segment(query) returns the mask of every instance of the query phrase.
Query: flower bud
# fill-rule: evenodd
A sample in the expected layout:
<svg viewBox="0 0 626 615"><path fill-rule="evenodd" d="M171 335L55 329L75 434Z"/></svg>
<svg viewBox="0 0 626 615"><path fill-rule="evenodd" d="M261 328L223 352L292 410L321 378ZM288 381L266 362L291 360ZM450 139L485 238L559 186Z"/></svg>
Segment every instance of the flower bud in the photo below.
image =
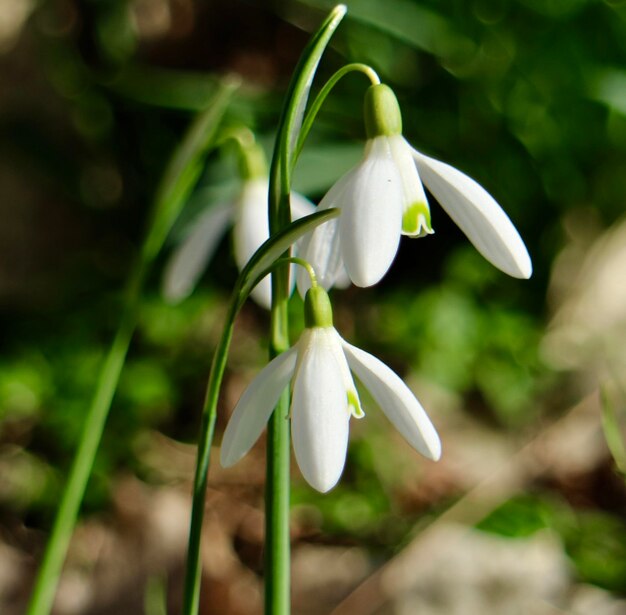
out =
<svg viewBox="0 0 626 615"><path fill-rule="evenodd" d="M378 136L393 136L402 134L402 117L397 99L393 91L389 86L383 84L371 85L365 94L364 107L364 117L366 133L369 140Z"/></svg>
<svg viewBox="0 0 626 615"><path fill-rule="evenodd" d="M329 296L322 286L313 286L307 291L304 301L304 311L305 325L308 328L321 327L325 328L333 326L333 318L332 309Z"/></svg>

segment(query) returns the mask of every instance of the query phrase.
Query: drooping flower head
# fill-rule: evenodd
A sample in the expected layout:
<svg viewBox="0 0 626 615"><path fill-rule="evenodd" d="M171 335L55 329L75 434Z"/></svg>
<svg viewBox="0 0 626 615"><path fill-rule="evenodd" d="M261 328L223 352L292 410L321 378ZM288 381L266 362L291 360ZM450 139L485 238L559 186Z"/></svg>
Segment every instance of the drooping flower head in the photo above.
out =
<svg viewBox="0 0 626 615"><path fill-rule="evenodd" d="M304 242L300 254L316 268L321 285L329 289L345 268L354 285L365 287L375 284L385 275L396 255L401 235L423 237L433 233L429 206L422 182L482 255L499 269L514 277L529 278L532 271L531 261L521 237L502 208L477 182L451 166L422 154L410 146L402 135L402 121L398 102L392 90L387 85L379 84L370 87L366 93L364 110L367 138L364 159L336 183L321 201L319 208L339 207L343 210L341 216L318 227ZM307 276L301 273L298 280L299 291L304 294L309 285Z"/></svg>
<svg viewBox="0 0 626 615"><path fill-rule="evenodd" d="M265 156L259 145L253 140L240 147L239 165L242 181L236 198L225 203L213 205L204 212L193 222L189 233L175 251L166 266L163 282L163 294L169 301L176 302L188 296L193 290L216 250L222 237L229 226L233 225L233 245L235 261L240 271L254 253L269 236L268 209L268 177ZM300 194L292 192L290 201L293 221L316 211L314 205ZM252 292L252 298L262 307L269 309L271 304L271 286L269 275L259 283Z"/></svg>
<svg viewBox="0 0 626 615"><path fill-rule="evenodd" d="M321 492L329 491L338 481L343 471L347 451L350 417L360 418L364 415L352 375L356 375L389 419L415 449L430 459L437 460L441 453L440 440L426 413L411 391L393 371L374 356L347 343L334 328L330 303L327 293L320 286L313 286L305 295L305 329L296 345L274 359L262 370L245 391L235 408L225 431L221 448L221 462L224 467L232 466L247 453L258 438L285 388L291 381L292 397L290 412L295 457L303 476L312 487Z"/></svg>

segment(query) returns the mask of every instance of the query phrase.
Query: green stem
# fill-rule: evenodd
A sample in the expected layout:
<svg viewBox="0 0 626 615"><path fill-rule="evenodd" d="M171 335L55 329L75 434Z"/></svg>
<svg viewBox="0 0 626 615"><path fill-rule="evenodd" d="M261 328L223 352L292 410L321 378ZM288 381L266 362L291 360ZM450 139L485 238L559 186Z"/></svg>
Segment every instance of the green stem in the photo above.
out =
<svg viewBox="0 0 626 615"><path fill-rule="evenodd" d="M380 80L376 72L370 66L360 63L352 63L342 67L327 81L314 100L306 114L301 128L295 153L293 163L294 165L299 156L315 119L327 97L335 86L343 77L351 72L360 72L366 75L374 86L380 84Z"/></svg>
<svg viewBox="0 0 626 615"><path fill-rule="evenodd" d="M300 266L304 268L307 272L310 278L312 286L317 286L317 277L314 269L312 265L307 261L301 258L297 257L285 257L278 260L273 266L279 266L288 263L292 263ZM266 273L271 273L271 270Z"/></svg>
<svg viewBox="0 0 626 615"><path fill-rule="evenodd" d="M288 615L290 611L290 534L289 530L290 488L290 426L289 419L290 395L287 388L283 393L268 423L266 479L266 513L265 526L266 530L265 561L265 615ZM287 303L289 294L287 272L289 267L281 266L272 277L273 294L270 349L270 359L289 348Z"/></svg>
<svg viewBox="0 0 626 615"><path fill-rule="evenodd" d="M204 517L204 504L207 485L211 447L213 438L220 390L237 313L256 284L276 267L281 267L282 263L278 259L290 245L320 224L338 215L338 209L320 211L293 222L285 229L267 240L250 259L240 274L235 285L227 313L226 322L216 349L209 376L203 411L194 482L184 594L183 615L194 615L198 612L201 583L201 567L200 548L202 528Z"/></svg>
<svg viewBox="0 0 626 615"><path fill-rule="evenodd" d="M100 374L98 384L83 427L80 443L70 470L69 477L61 499L49 541L37 577L26 615L42 615L51 611L63 564L102 434L136 323L140 291L147 267L143 260L138 259L128 286L125 307L117 333L113 341Z"/></svg>
<svg viewBox="0 0 626 615"><path fill-rule="evenodd" d="M290 615L290 543L289 520L290 488L290 427L288 416L290 402L289 391L285 390L268 424L266 499L265 603L265 615ZM298 137L311 86L321 57L331 38L348 9L343 5L338 5L331 12L307 45L297 65L289 87L280 120L270 170L268 213L269 218L270 236L279 232L290 223L291 216L289 198L291 190L291 179ZM272 302L270 344L270 358L275 357L289 347L287 306L289 297L288 266L281 266L272 276Z"/></svg>
<svg viewBox="0 0 626 615"><path fill-rule="evenodd" d="M266 509L265 582L265 615L288 615L290 611L290 534L289 530L290 518L290 426L288 414L290 403L289 391L285 390L268 424L266 484Z"/></svg>
<svg viewBox="0 0 626 615"><path fill-rule="evenodd" d="M240 304L238 292L236 288L230 304L225 325L215 353L209 377L203 410L200 438L198 445L197 460L193 490L192 505L184 592L183 615L194 615L198 612L201 583L201 577L202 567L200 555L201 535L204 516L204 504L208 478L211 445L213 440L219 394L227 359L228 351L233 332L235 318Z"/></svg>

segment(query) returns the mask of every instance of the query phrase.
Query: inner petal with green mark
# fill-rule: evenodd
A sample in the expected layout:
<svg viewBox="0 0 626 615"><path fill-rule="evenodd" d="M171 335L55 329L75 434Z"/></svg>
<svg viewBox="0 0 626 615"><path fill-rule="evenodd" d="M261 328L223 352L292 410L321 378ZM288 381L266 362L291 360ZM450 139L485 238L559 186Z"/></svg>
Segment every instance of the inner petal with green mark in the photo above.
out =
<svg viewBox="0 0 626 615"><path fill-rule="evenodd" d="M348 408L353 417L359 419L364 417L366 415L362 409L359 398L355 391L348 390L347 393Z"/></svg>
<svg viewBox="0 0 626 615"><path fill-rule="evenodd" d="M416 202L405 208L402 221L402 234L414 237L422 237L426 235L434 233L431 224L431 218L428 204L424 202Z"/></svg>

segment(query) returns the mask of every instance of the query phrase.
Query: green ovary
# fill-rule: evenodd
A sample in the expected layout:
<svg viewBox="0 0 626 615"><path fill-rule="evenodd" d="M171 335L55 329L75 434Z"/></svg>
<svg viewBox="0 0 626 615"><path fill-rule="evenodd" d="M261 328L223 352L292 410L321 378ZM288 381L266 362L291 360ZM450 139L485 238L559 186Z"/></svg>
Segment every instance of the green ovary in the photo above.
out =
<svg viewBox="0 0 626 615"><path fill-rule="evenodd" d="M402 225L402 233L407 235L419 237L433 233L429 208L427 204L423 202L418 202L412 204L406 208L403 214Z"/></svg>

